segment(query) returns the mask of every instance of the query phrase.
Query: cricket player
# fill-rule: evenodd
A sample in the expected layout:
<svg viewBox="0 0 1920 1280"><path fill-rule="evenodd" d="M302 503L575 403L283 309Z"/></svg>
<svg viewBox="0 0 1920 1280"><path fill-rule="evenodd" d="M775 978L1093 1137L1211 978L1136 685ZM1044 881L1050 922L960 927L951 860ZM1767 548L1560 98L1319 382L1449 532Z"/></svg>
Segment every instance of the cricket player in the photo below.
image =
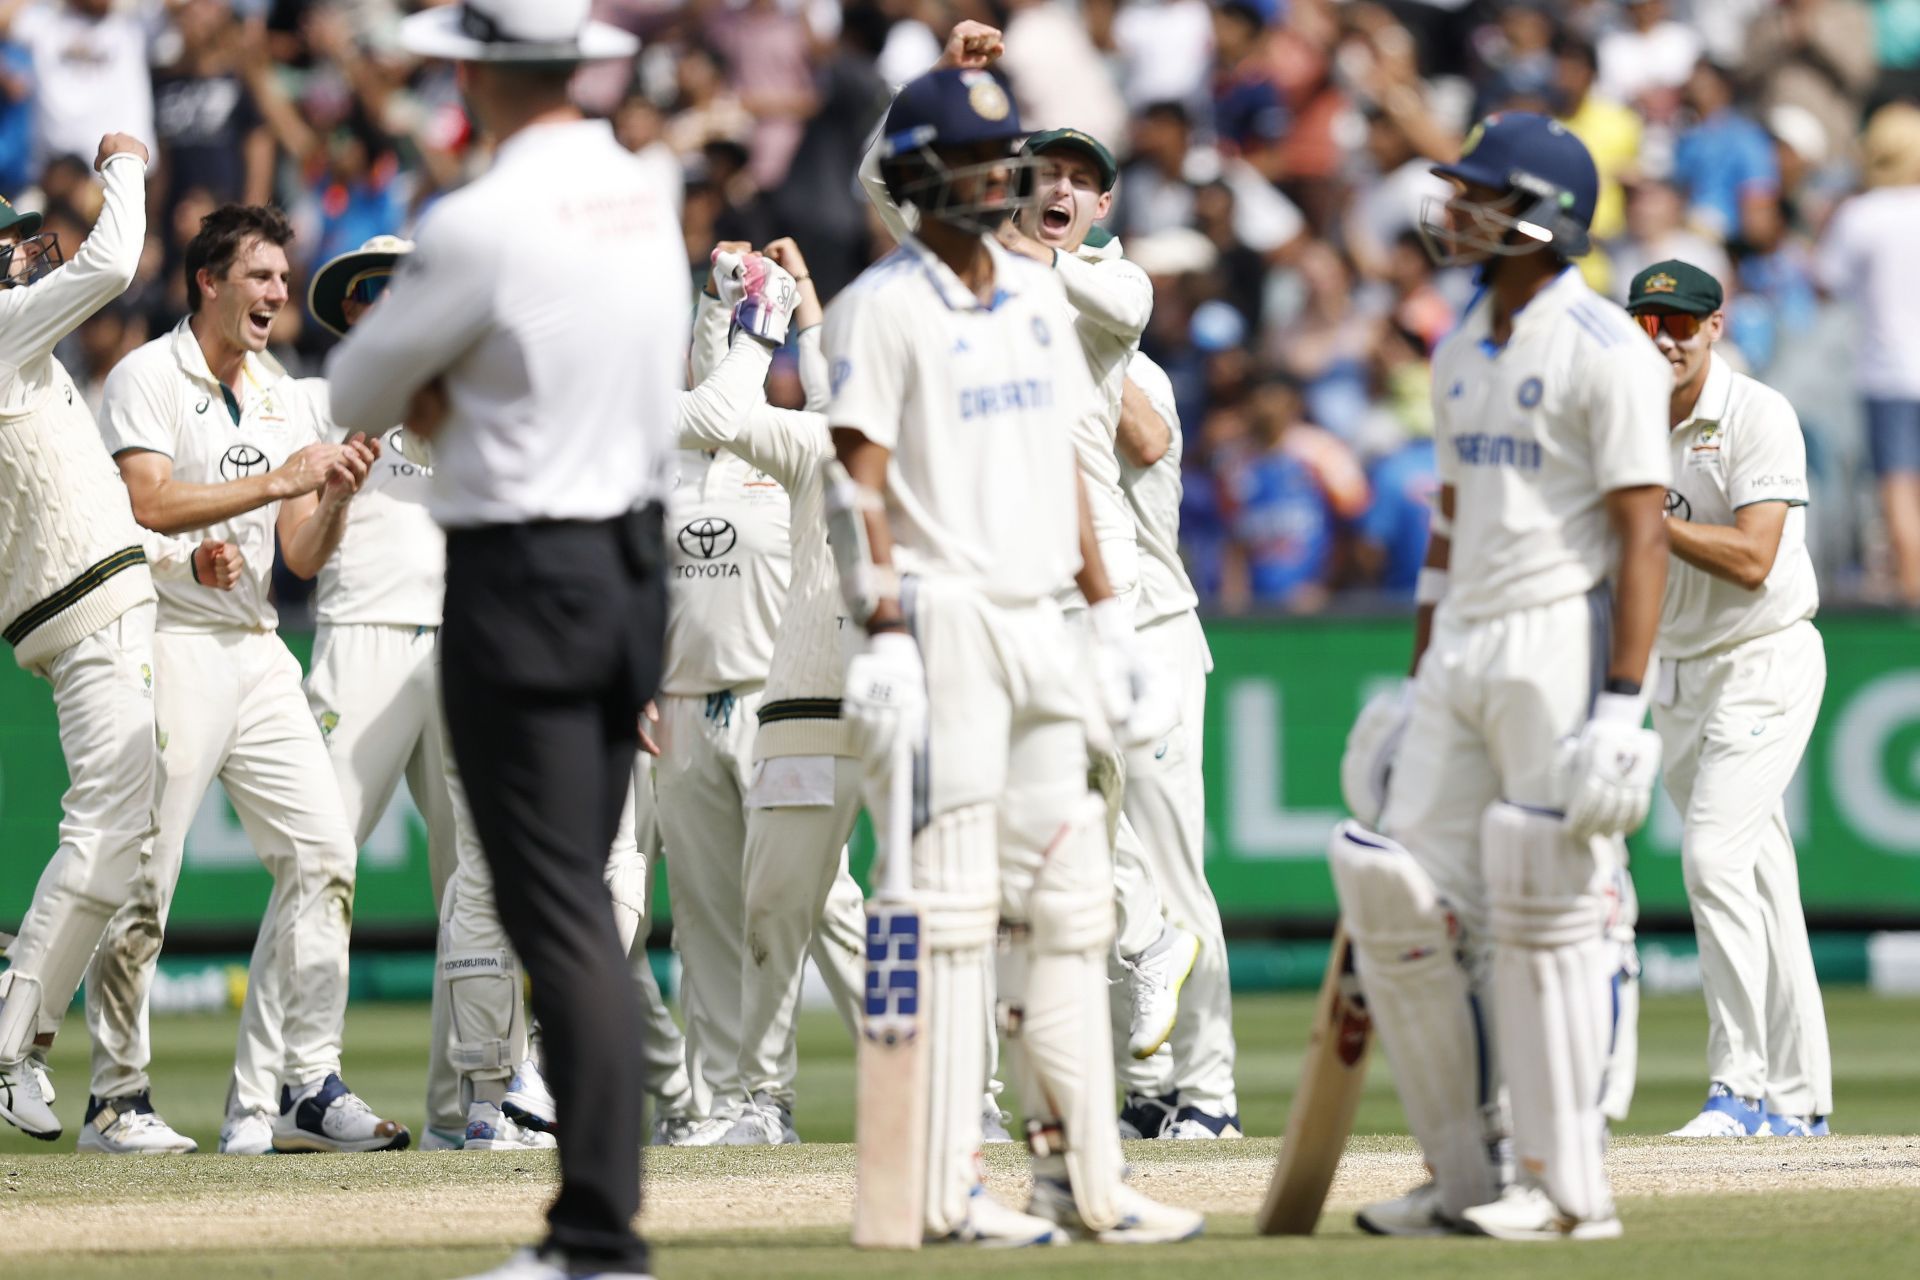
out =
<svg viewBox="0 0 1920 1280"><path fill-rule="evenodd" d="M241 1109L273 1111L270 1143L275 1150L371 1151L406 1147L408 1129L374 1114L339 1078L339 1051L345 1005L355 847L321 735L301 690L300 666L276 634L277 616L267 595L276 539L291 571L313 577L336 551L346 529L348 504L381 454L378 442L357 435L343 444L328 440L311 397L265 353L275 317L287 301L289 223L271 207L228 205L207 216L184 257L191 313L180 325L126 357L108 377L99 428L129 490L135 519L159 533L200 530L241 547L248 571L234 592L219 596L162 581L154 646L155 714L163 766L157 837L129 901L114 916L87 979L87 1017L94 1039L93 1087L80 1149L118 1154L195 1149L154 1114L149 1099L147 1001L189 825L211 782L219 778L281 897L269 939L255 951L255 981L266 965L281 968L283 1058L272 1064L278 1097L241 1097Z"/></svg>
<svg viewBox="0 0 1920 1280"><path fill-rule="evenodd" d="M213 539L191 542L160 538L135 524L127 493L101 447L92 413L52 349L132 281L144 243L145 146L128 134L103 136L95 160L105 190L101 213L83 245L64 266L57 238L41 231L41 216L0 205L0 628L20 665L51 684L70 783L62 802L61 841L43 872L0 977L0 1116L31 1136L52 1142L62 1134L43 1060L107 923L126 898L152 840L157 786L153 691L154 578L171 578L204 593L233 586L242 568L239 548Z"/></svg>
<svg viewBox="0 0 1920 1280"><path fill-rule="evenodd" d="M1672 377L1633 320L1591 292L1569 260L1585 252L1598 183L1591 155L1562 125L1534 113L1502 113L1470 131L1459 161L1436 168L1457 190L1427 207L1422 232L1438 262L1477 266L1481 291L1433 361L1440 495L1419 602L1410 721L1398 694L1382 694L1360 714L1342 766L1343 788L1359 821L1336 827L1328 856L1365 994L1433 1180L1406 1196L1361 1210L1362 1229L1386 1235L1427 1235L1466 1230L1514 1240L1599 1239L1621 1231L1602 1163L1604 1064L1611 1029L1620 839L1645 818L1661 744L1644 725L1647 676L1668 557L1662 510L1670 468L1656 429ZM1503 1074L1511 1105L1513 1181L1504 1187L1505 1122L1496 1093Z"/></svg>
<svg viewBox="0 0 1920 1280"><path fill-rule="evenodd" d="M1054 1241L1070 1231L1113 1242L1184 1240L1202 1229L1199 1215L1159 1205L1125 1186L1112 1114L1112 1053L1105 986L1115 919L1105 804L1087 789L1087 727L1079 684L1090 657L1112 720L1129 723L1145 675L1103 570L1070 427L1095 396L1057 274L1005 252L991 236L1014 208L1012 146L1022 132L1011 99L987 71L940 68L903 87L883 122L881 171L894 203L918 209L919 230L834 300L824 334L834 390L828 417L844 474L829 490L829 525L847 607L868 641L847 667L845 706L864 756L868 806L887 829L886 777L897 739L914 745L913 885L925 898L924 1007L932 1068L924 1232L927 1238L1003 1245ZM986 1080L984 1025L996 931L1000 932L999 1010L1032 1150L1034 1186L1027 1214L996 1204L979 1185L980 1091ZM1090 655L1064 621L1056 596L1074 580L1095 614Z"/></svg>
<svg viewBox="0 0 1920 1280"><path fill-rule="evenodd" d="M434 655L444 578L444 537L424 509L431 474L419 445L396 426L382 437L382 453L352 505L340 547L320 572L315 600L317 624L306 694L331 760L356 848L363 846L388 806L403 775L427 826L430 881L438 904L453 865L453 817L447 789ZM267 903L252 969L261 979L250 983L242 1006L239 1048L220 1145L222 1154L261 1154L270 1150L275 1076L284 1048L278 1026L285 1006L277 969L260 950L272 946L286 898L277 892ZM378 298L411 242L383 235L322 265L309 284L308 310L321 326L341 336ZM458 1094L459 1078L447 1056L445 983L435 983L425 1150L457 1145L464 1118ZM303 380L329 439L344 443L348 434L331 424L324 379Z"/></svg>
<svg viewBox="0 0 1920 1280"><path fill-rule="evenodd" d="M1662 739L1666 786L1683 818L1682 863L1699 948L1708 1015L1709 1094L1703 1109L1672 1136L1825 1135L1833 1098L1828 1036L1800 900L1795 853L1782 799L1817 719L1825 683L1825 649L1813 622L1819 593L1805 540L1806 460L1797 414L1783 396L1732 368L1712 351L1725 326L1721 285L1710 272L1670 259L1647 267L1632 280L1627 306L1672 365L1666 529L1672 552L1660 625L1661 660L1652 693L1653 724Z"/></svg>

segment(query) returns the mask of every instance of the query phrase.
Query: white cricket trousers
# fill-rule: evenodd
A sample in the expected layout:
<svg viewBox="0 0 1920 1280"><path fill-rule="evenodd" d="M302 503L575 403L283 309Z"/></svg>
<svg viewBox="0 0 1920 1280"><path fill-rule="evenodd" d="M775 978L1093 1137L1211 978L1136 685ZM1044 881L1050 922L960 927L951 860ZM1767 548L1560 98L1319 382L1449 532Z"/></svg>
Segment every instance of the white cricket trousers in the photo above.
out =
<svg viewBox="0 0 1920 1280"><path fill-rule="evenodd" d="M739 1072L743 1033L741 978L744 963L746 802L753 771L752 752L762 688L657 697L659 757L654 762L654 793L671 894L674 944L682 959L682 1000L690 1067L702 1077L714 1116L732 1113L748 1100Z"/></svg>
<svg viewBox="0 0 1920 1280"><path fill-rule="evenodd" d="M151 602L137 606L53 657L34 671L52 685L61 745L71 782L62 799L59 844L43 872L9 953L7 1003L21 1002L14 1018L0 1018L0 1063L22 1056L32 1041L56 1033L110 918L126 901L154 835L159 765L154 730L153 636L156 608Z"/></svg>
<svg viewBox="0 0 1920 1280"><path fill-rule="evenodd" d="M1235 1047L1226 946L1219 910L1205 873L1205 814L1203 748L1207 678L1213 663L1198 616L1190 612L1150 623L1136 633L1145 658L1161 676L1174 682L1180 717L1164 738L1128 752L1124 812L1137 837L1170 922L1199 938L1201 951L1181 993L1180 1010L1167 1052L1138 1063L1123 1055L1120 1074L1129 1091L1155 1097L1178 1091L1180 1103L1231 1116L1239 1111L1234 1081Z"/></svg>
<svg viewBox="0 0 1920 1280"><path fill-rule="evenodd" d="M861 803L861 763L853 757L805 756L760 760L747 801L743 899L746 945L740 980L742 1013L741 1086L748 1097L764 1092L791 1110L795 1102L797 1017L806 958L810 953L850 1034L857 1036L864 981L864 897L849 872L846 849Z"/></svg>
<svg viewBox="0 0 1920 1280"><path fill-rule="evenodd" d="M326 746L346 820L357 847L363 846L390 803L402 776L427 826L432 902L439 905L452 872L454 835L439 703L435 627L323 624L315 637L305 695ZM279 1030L285 1006L279 969L267 961L277 941L290 886L277 884L260 926L241 1014L238 1050L227 1103L228 1117L275 1107L276 1078L285 1050ZM458 1075L446 1057L446 1013L440 985L436 982L428 1081L428 1127L457 1134L464 1126Z"/></svg>
<svg viewBox="0 0 1920 1280"><path fill-rule="evenodd" d="M87 978L87 1020L94 1039L92 1094L103 1099L149 1089L148 999L191 820L213 780L219 779L281 899L277 948L256 954L249 985L259 982L267 964L281 969L285 1057L274 1065L279 1082L298 1086L337 1071L347 990L348 948L356 853L324 744L301 688L300 665L276 634L234 630L215 633L158 632L154 638L155 714L163 767L157 836L128 902L114 915Z"/></svg>
<svg viewBox="0 0 1920 1280"><path fill-rule="evenodd" d="M1780 632L1704 657L1673 661L1670 686L1663 666L1661 690L1673 689L1672 702L1653 707L1653 722L1662 739L1666 785L1683 819L1682 859L1709 1017L1708 1075L1743 1097L1763 1097L1781 1115L1828 1115L1834 1106L1828 1036L1800 898L1795 851L1782 798L1808 743L1822 700L1827 672L1822 638L1810 621L1802 621Z"/></svg>

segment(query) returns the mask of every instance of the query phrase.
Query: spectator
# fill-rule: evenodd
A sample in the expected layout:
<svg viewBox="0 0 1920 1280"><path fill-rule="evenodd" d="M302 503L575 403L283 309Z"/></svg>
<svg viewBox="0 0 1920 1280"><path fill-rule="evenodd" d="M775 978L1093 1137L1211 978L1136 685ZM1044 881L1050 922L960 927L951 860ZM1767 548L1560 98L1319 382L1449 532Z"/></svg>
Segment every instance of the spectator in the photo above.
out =
<svg viewBox="0 0 1920 1280"><path fill-rule="evenodd" d="M1730 260L1718 242L1686 227L1686 200L1680 188L1666 181L1642 178L1626 188L1626 236L1613 249L1612 271L1616 298L1624 302L1626 283L1645 266L1673 257L1690 262L1713 274L1731 296L1735 279Z"/></svg>
<svg viewBox="0 0 1920 1280"><path fill-rule="evenodd" d="M1726 70L1704 59L1698 63L1686 85L1686 100L1697 121L1680 136L1675 152L1675 174L1688 193L1690 220L1698 230L1719 239L1771 248L1778 231L1779 174L1772 141L1762 126L1735 108L1733 85Z"/></svg>
<svg viewBox="0 0 1920 1280"><path fill-rule="evenodd" d="M1214 10L1213 130L1222 148L1230 154L1243 158L1270 180L1280 179L1279 149L1288 132L1288 113L1280 90L1264 52L1264 13L1249 0L1223 0Z"/></svg>
<svg viewBox="0 0 1920 1280"><path fill-rule="evenodd" d="M1439 487L1433 439L1430 435L1409 440L1374 464L1367 478L1372 500L1359 524L1355 551L1360 577L1386 593L1410 601L1426 556L1431 512Z"/></svg>
<svg viewBox="0 0 1920 1280"><path fill-rule="evenodd" d="M1417 228L1428 200L1444 201L1451 195L1450 183L1431 172L1435 158L1422 154L1397 117L1378 106L1367 113L1366 155L1371 173L1356 189L1346 223L1346 246L1362 275L1376 279L1386 276L1392 247L1403 233Z"/></svg>
<svg viewBox="0 0 1920 1280"><path fill-rule="evenodd" d="M1131 158L1122 171L1121 189L1125 196L1116 200L1114 215L1117 232L1128 237L1139 237L1191 224L1195 192L1184 171L1193 148L1191 121L1183 104L1170 100L1149 104L1133 122Z"/></svg>
<svg viewBox="0 0 1920 1280"><path fill-rule="evenodd" d="M1915 228L1920 226L1920 107L1900 102L1882 108L1872 117L1861 143L1868 191L1839 206L1819 249L1819 283L1831 294L1854 301L1859 313L1856 346L1856 387L1865 400L1872 470L1877 478L1899 596L1908 607L1920 606L1920 254L1914 251Z"/></svg>
<svg viewBox="0 0 1920 1280"><path fill-rule="evenodd" d="M1752 86L1761 111L1784 105L1794 105L1811 113L1824 129L1829 154L1851 157L1863 104L1877 74L1872 17L1858 0L1782 0L1753 18L1740 71L1743 81Z"/></svg>
<svg viewBox="0 0 1920 1280"><path fill-rule="evenodd" d="M34 125L34 77L31 51L25 46L12 40L0 41L0 193L16 197L32 185L36 171Z"/></svg>
<svg viewBox="0 0 1920 1280"><path fill-rule="evenodd" d="M1625 200L1623 183L1634 175L1641 150L1642 128L1640 118L1626 106L1595 91L1599 67L1595 45L1581 36L1567 35L1556 46L1555 75L1555 115L1586 145L1594 160L1602 184L1590 230L1594 240L1607 243L1625 231Z"/></svg>
<svg viewBox="0 0 1920 1280"><path fill-rule="evenodd" d="M1072 127L1106 143L1115 146L1127 136L1128 108L1075 9L1062 0L1008 0L1009 19L1005 27L1007 52L1000 65L1012 80L1022 122L1029 129Z"/></svg>
<svg viewBox="0 0 1920 1280"><path fill-rule="evenodd" d="M264 204L271 201L275 143L239 71L241 31L226 0L184 0L172 10L181 45L178 59L154 79L155 127L161 145L156 155L157 184L165 207L172 207L190 187L206 190L220 203Z"/></svg>
<svg viewBox="0 0 1920 1280"><path fill-rule="evenodd" d="M1326 242L1312 242L1301 251L1296 265L1306 292L1304 304L1290 321L1268 334L1267 353L1272 362L1300 385L1305 413L1343 439L1353 438L1368 408L1369 364L1378 314L1356 296L1354 276L1345 258Z"/></svg>
<svg viewBox="0 0 1920 1280"><path fill-rule="evenodd" d="M725 59L731 91L750 116L748 175L758 189L776 187L787 175L805 121L816 108L812 71L808 59L809 38L806 26L797 13L785 11L776 0L747 0L743 6L713 9L706 21L706 36Z"/></svg>
<svg viewBox="0 0 1920 1280"><path fill-rule="evenodd" d="M1207 102L1213 36L1211 11L1205 0L1166 0L1162 3L1129 3L1120 8L1113 25L1113 41L1121 60L1120 82L1130 108L1137 114L1155 103L1176 103L1191 108Z"/></svg>
<svg viewBox="0 0 1920 1280"><path fill-rule="evenodd" d="M1603 36L1598 43L1600 89L1606 97L1635 107L1648 117L1665 120L1677 105L1679 93L1703 55L1703 42L1696 30L1670 19L1666 0L1625 0L1628 27Z"/></svg>
<svg viewBox="0 0 1920 1280"><path fill-rule="evenodd" d="M93 156L103 135L116 131L130 133L152 150L155 144L147 30L140 15L117 10L111 0L0 0L0 37L20 42L31 54L36 101L36 154L43 160L62 155Z"/></svg>

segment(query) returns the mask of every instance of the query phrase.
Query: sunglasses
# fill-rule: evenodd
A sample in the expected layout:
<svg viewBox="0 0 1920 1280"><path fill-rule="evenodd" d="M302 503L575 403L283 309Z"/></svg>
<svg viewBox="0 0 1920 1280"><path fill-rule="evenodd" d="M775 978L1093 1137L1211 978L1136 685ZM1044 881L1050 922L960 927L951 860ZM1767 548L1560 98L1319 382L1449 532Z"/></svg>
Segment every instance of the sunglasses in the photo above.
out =
<svg viewBox="0 0 1920 1280"><path fill-rule="evenodd" d="M347 298L364 305L372 305L386 289L392 278L390 273L383 272L378 274L364 276L354 281L349 287L347 293Z"/></svg>
<svg viewBox="0 0 1920 1280"><path fill-rule="evenodd" d="M1652 338L1656 338L1663 329L1676 342L1685 342L1694 337L1704 322L1702 317L1685 313L1641 313L1634 317L1642 329Z"/></svg>

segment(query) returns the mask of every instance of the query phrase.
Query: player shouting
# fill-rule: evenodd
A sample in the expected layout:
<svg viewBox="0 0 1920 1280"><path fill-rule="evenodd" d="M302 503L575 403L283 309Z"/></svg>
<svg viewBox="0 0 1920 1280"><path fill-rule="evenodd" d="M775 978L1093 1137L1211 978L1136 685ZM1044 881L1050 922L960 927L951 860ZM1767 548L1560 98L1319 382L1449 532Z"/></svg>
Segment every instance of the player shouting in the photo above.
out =
<svg viewBox="0 0 1920 1280"><path fill-rule="evenodd" d="M1598 181L1587 149L1560 125L1538 114L1495 114L1470 133L1459 161L1436 168L1457 190L1422 226L1438 261L1479 265L1481 292L1435 356L1433 381L1441 490L1419 597L1410 721L1394 753L1398 698L1384 694L1356 722L1343 775L1355 814L1380 817L1378 834L1350 821L1336 829L1328 854L1362 984L1433 1181L1404 1197L1362 1210L1361 1227L1382 1234L1437 1234L1464 1228L1507 1239L1599 1239L1620 1231L1602 1161L1606 1127L1600 1110L1616 948L1608 940L1622 836L1643 820L1660 754L1642 693L1665 581L1667 545L1661 510L1670 470L1659 428L1672 378L1650 341L1622 311L1592 294L1568 260L1585 252ZM1515 1179L1502 1195L1503 1125L1493 1048L1511 1099ZM1392 764L1382 812L1376 786Z"/></svg>
<svg viewBox="0 0 1920 1280"><path fill-rule="evenodd" d="M1105 963L1115 924L1104 806L1087 791L1087 748L1075 644L1054 597L1074 579L1095 611L1118 610L1099 558L1069 426L1095 395L1056 274L1005 253L990 236L1013 208L1011 146L1022 132L1008 95L986 71L938 69L905 86L883 124L882 176L895 203L918 209L920 231L852 284L829 308L825 344L834 383L829 419L846 477L830 490L829 521L848 609L869 640L847 669L846 711L858 727L877 830L890 829L885 781L897 740L914 746L912 880L925 899L927 1059L932 1065L923 1220L926 1238L1004 1244L1054 1241L1063 1228L1117 1241L1181 1240L1201 1230L1199 1215L1159 1205L1126 1187L1110 1109L1113 1090ZM1003 927L1000 1010L1027 1123L1035 1183L1029 1214L1001 1207L980 1189L978 1170L990 952ZM1094 627L1112 713L1125 721L1138 667L1130 632Z"/></svg>

